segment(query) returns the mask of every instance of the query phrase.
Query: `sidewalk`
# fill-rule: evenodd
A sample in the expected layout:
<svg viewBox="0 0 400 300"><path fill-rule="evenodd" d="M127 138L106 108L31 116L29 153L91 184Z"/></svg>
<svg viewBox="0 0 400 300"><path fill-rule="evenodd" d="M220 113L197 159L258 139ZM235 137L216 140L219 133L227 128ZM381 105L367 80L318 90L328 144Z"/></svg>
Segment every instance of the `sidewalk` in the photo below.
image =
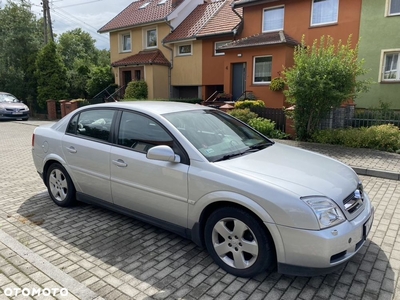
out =
<svg viewBox="0 0 400 300"><path fill-rule="evenodd" d="M289 145L316 152L329 156L342 162L350 166L360 175L364 175L396 180L400 180L400 154L392 153L369 149L351 148L335 145L323 144L285 140L276 140L276 142Z"/></svg>

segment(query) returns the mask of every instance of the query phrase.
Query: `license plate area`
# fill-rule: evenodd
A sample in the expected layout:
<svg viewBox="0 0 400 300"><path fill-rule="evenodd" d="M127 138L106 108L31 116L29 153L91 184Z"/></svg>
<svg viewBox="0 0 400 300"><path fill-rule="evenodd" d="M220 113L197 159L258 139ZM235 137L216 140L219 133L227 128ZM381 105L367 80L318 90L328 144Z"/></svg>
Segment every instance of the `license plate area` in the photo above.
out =
<svg viewBox="0 0 400 300"><path fill-rule="evenodd" d="M363 227L363 238L365 241L371 229L374 217L374 216L372 213L370 217L364 224Z"/></svg>

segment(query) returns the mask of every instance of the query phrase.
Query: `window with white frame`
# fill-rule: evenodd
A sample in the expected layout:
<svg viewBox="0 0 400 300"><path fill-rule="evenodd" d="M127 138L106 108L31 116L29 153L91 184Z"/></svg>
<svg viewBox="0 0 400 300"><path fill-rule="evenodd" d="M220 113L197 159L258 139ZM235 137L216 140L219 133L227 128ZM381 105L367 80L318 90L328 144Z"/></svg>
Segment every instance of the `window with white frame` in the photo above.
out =
<svg viewBox="0 0 400 300"><path fill-rule="evenodd" d="M221 55L225 55L225 52L220 52L222 51L217 52L217 49L222 46L233 41L229 40L225 40L227 41L223 41L215 42L214 45L214 55L218 56Z"/></svg>
<svg viewBox="0 0 400 300"><path fill-rule="evenodd" d="M182 44L177 46L177 55L180 56L191 55L192 53L192 44Z"/></svg>
<svg viewBox="0 0 400 300"><path fill-rule="evenodd" d="M384 53L383 58L383 60L382 81L400 81L400 50L396 51L398 52L388 52Z"/></svg>
<svg viewBox="0 0 400 300"><path fill-rule="evenodd" d="M157 47L157 31L154 27L154 29L150 29L146 31L146 48L152 48Z"/></svg>
<svg viewBox="0 0 400 300"><path fill-rule="evenodd" d="M389 15L400 15L400 0L388 0L389 11Z"/></svg>
<svg viewBox="0 0 400 300"><path fill-rule="evenodd" d="M269 32L283 30L284 26L284 7L274 7L276 8L264 9L263 18L263 32Z"/></svg>
<svg viewBox="0 0 400 300"><path fill-rule="evenodd" d="M258 84L262 84L269 83L271 82L272 66L272 57L270 56L263 56L261 57L254 57L254 72L253 83Z"/></svg>
<svg viewBox="0 0 400 300"><path fill-rule="evenodd" d="M340 0L312 0L312 12L311 25L313 26L318 25L322 25L335 23L338 21L339 1Z"/></svg>
<svg viewBox="0 0 400 300"><path fill-rule="evenodd" d="M123 33L125 34L121 34L120 38L121 48L120 46L121 52L127 52L131 51L131 37L130 33Z"/></svg>

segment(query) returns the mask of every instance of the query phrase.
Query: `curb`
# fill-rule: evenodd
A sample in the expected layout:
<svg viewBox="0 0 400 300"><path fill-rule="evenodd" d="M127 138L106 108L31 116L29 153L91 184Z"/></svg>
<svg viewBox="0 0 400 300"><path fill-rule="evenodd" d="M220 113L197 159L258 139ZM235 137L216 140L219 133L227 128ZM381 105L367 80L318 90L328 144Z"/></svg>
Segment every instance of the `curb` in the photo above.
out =
<svg viewBox="0 0 400 300"><path fill-rule="evenodd" d="M355 167L351 166L354 171L359 175L362 175L375 177L394 180L400 181L400 174L398 173L386 171L379 170L373 169L368 169L359 167Z"/></svg>

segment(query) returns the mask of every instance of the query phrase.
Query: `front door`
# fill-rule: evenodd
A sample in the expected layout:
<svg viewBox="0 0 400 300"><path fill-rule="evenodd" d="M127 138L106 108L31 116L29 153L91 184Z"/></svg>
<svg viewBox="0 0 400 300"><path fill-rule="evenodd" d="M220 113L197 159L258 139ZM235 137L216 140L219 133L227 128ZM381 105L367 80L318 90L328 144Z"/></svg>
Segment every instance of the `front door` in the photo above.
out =
<svg viewBox="0 0 400 300"><path fill-rule="evenodd" d="M117 138L117 146L111 148L111 186L114 203L120 206L164 222L177 224L180 228L186 228L187 224L188 198L188 172L189 166L183 163L174 163L147 159L146 154L149 149L157 145L169 145L175 150L175 141L159 124L149 117L137 113L123 112L120 123L119 132Z"/></svg>
<svg viewBox="0 0 400 300"><path fill-rule="evenodd" d="M246 74L246 63L234 63L233 66L232 70L233 74L232 79L232 97L235 102L239 97L241 97L245 90L245 86L246 86L245 82Z"/></svg>

